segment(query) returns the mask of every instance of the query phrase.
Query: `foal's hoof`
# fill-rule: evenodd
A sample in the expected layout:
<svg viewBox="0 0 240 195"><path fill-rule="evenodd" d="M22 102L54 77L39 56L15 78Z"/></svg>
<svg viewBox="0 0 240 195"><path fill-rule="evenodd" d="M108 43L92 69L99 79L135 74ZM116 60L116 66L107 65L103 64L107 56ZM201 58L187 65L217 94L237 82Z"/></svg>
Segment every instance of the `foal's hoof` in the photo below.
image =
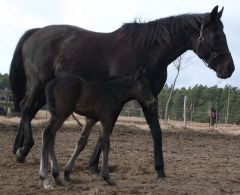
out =
<svg viewBox="0 0 240 195"><path fill-rule="evenodd" d="M100 169L99 171L98 167L93 166L89 166L89 169L93 175L99 175L100 173Z"/></svg>
<svg viewBox="0 0 240 195"><path fill-rule="evenodd" d="M103 178L108 184L108 185L112 186L116 186L117 185L115 181L110 178L112 177L108 176L103 176Z"/></svg>
<svg viewBox="0 0 240 195"><path fill-rule="evenodd" d="M62 182L60 178L56 178L55 180L55 184L59 186L62 185Z"/></svg>
<svg viewBox="0 0 240 195"><path fill-rule="evenodd" d="M53 189L53 187L49 181L50 180L45 180L47 179L43 180L43 185L44 189Z"/></svg>
<svg viewBox="0 0 240 195"><path fill-rule="evenodd" d="M64 177L65 181L70 181L70 172L68 171L64 171Z"/></svg>
<svg viewBox="0 0 240 195"><path fill-rule="evenodd" d="M26 158L22 153L22 148L19 148L16 153L17 158L17 162L20 163L24 163L25 162L25 158Z"/></svg>

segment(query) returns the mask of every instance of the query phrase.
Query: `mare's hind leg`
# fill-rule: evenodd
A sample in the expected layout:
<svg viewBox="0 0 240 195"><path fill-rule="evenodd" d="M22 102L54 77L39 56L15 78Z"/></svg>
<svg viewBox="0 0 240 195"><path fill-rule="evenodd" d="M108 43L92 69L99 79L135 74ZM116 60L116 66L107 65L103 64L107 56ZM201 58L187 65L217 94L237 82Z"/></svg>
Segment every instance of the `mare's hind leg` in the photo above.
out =
<svg viewBox="0 0 240 195"><path fill-rule="evenodd" d="M89 167L90 171L94 174L99 174L99 172L100 172L98 167L100 155L101 153L101 138L100 135L97 141L97 143L95 147L92 155L89 162ZM113 124L111 129L111 133L110 134L112 133L113 127L122 109L123 105L121 105L118 110L119 111L116 111L112 117L114 118L112 118L113 120Z"/></svg>
<svg viewBox="0 0 240 195"><path fill-rule="evenodd" d="M16 153L19 147L22 147L24 139L23 129L24 127L24 123L22 119L21 118L20 123L17 129L17 132L13 146L13 149L12 150L13 154L17 154Z"/></svg>
<svg viewBox="0 0 240 195"><path fill-rule="evenodd" d="M66 165L64 169L64 176L66 181L69 181L70 179L70 174L73 168L75 161L79 155L82 150L84 149L87 143L88 139L90 133L92 128L97 121L98 120L87 118L86 117L86 122L84 126L83 125L82 133L80 139L79 139L77 144L75 150L70 159Z"/></svg>
<svg viewBox="0 0 240 195"><path fill-rule="evenodd" d="M24 128L23 130L24 126L24 121L21 119L19 126L17 130L17 132L15 140L13 147L13 150L12 150L15 155L16 153L18 149L18 148L23 146L24 138L24 132L23 134ZM36 103L35 103L30 116L30 120L32 120L40 108L42 108L46 103L45 94L43 93Z"/></svg>
<svg viewBox="0 0 240 195"><path fill-rule="evenodd" d="M23 147L18 148L16 155L17 155L17 161L22 162L24 162L27 155L34 144L34 141L32 136L31 121L33 117L33 116L36 112L36 109L34 109L34 106L36 102L38 99L39 94L42 94L44 89L39 86L37 86L35 87L30 89L28 94L24 99L22 102L21 109L21 120L23 124L22 128L21 130L24 136Z"/></svg>

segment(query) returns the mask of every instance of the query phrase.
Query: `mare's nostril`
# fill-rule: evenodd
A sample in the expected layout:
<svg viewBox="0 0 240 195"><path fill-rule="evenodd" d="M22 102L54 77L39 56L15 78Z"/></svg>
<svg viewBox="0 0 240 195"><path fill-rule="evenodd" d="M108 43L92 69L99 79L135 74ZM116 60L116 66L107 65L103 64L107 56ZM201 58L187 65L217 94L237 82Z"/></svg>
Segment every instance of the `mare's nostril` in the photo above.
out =
<svg viewBox="0 0 240 195"><path fill-rule="evenodd" d="M232 71L232 67L230 66L228 66L227 71L230 72Z"/></svg>
<svg viewBox="0 0 240 195"><path fill-rule="evenodd" d="M233 65L229 65L227 68L227 72L228 74L232 74L234 72L235 68Z"/></svg>

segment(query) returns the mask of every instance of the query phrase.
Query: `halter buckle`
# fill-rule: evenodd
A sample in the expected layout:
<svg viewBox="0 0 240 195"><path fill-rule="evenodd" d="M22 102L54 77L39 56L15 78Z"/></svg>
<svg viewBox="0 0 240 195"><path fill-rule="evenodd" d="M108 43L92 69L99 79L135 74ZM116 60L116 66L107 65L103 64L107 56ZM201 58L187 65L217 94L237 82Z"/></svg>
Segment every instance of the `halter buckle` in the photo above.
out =
<svg viewBox="0 0 240 195"><path fill-rule="evenodd" d="M204 41L204 37L202 35L198 37L198 42L199 44L203 42Z"/></svg>
<svg viewBox="0 0 240 195"><path fill-rule="evenodd" d="M215 58L219 55L215 52L214 52L211 54L213 58Z"/></svg>

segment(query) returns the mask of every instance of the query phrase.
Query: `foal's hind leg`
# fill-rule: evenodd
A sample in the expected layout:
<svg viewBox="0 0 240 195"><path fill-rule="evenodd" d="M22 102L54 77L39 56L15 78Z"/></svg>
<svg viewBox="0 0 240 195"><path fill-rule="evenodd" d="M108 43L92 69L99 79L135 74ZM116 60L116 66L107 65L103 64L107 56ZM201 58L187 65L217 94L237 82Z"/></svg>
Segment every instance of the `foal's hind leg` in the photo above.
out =
<svg viewBox="0 0 240 195"><path fill-rule="evenodd" d="M99 174L99 167L98 169L99 160L101 152L101 138L99 135L99 139L98 137L97 143L95 147L92 155L89 162L89 168L93 174ZM120 112L121 112L123 105L121 105L118 110L119 111L116 111L112 117L114 118L112 118L113 120L113 124L111 129L111 133L112 133L113 127L118 117Z"/></svg>
<svg viewBox="0 0 240 195"><path fill-rule="evenodd" d="M75 161L79 155L82 150L84 149L87 143L88 139L90 133L92 128L97 121L97 120L86 118L86 122L84 126L83 125L82 133L80 139L79 139L77 144L75 150L70 159L66 165L64 169L64 176L66 181L69 181L70 179L70 174L73 168Z"/></svg>
<svg viewBox="0 0 240 195"><path fill-rule="evenodd" d="M49 124L47 126L43 131L42 136L42 146L41 157L40 168L39 172L40 178L43 182L43 184L44 188L48 189L52 187L48 178L48 159L49 153L51 149L54 145L54 140L56 132L61 126L63 123L65 119L66 118L62 118L52 117L50 120Z"/></svg>
<svg viewBox="0 0 240 195"><path fill-rule="evenodd" d="M59 166L56 158L55 151L55 147L54 149L55 144L56 132L56 130L53 136L53 139L51 143L50 150L50 156L51 168L52 176L53 176L55 180L55 184L57 185L61 185L62 182L61 182L59 171Z"/></svg>

